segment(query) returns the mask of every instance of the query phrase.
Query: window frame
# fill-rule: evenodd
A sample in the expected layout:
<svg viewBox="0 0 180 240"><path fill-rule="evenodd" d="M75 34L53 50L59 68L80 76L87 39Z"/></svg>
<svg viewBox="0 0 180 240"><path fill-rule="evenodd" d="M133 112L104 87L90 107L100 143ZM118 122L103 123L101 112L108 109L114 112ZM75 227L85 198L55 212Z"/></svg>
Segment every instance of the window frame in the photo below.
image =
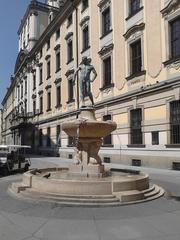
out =
<svg viewBox="0 0 180 240"><path fill-rule="evenodd" d="M138 12L139 12L140 9L141 11L141 0L129 0L128 4L129 16L133 16ZM136 7L134 10L133 7L133 1L136 2Z"/></svg>
<svg viewBox="0 0 180 240"><path fill-rule="evenodd" d="M51 111L52 103L51 96L52 98L51 93L51 92L49 89L47 92L47 110L45 111L49 112L47 111Z"/></svg>
<svg viewBox="0 0 180 240"><path fill-rule="evenodd" d="M67 64L71 62L72 60L73 62L73 41L71 38L68 42L67 40Z"/></svg>
<svg viewBox="0 0 180 240"><path fill-rule="evenodd" d="M112 7L108 6L101 12L101 36L102 34L101 38L107 35L112 31L111 14L111 8ZM108 20L107 22L107 18L106 20L107 16L104 14L107 14L108 11ZM106 27L107 25L108 27L108 28Z"/></svg>
<svg viewBox="0 0 180 240"><path fill-rule="evenodd" d="M142 72L142 46L141 39L137 39L137 40L131 43L130 46L130 75L134 75L139 73ZM133 56L135 50L136 52L137 50L137 46L139 47L140 45L140 57L139 55L137 56ZM135 48L136 46L136 50Z"/></svg>
<svg viewBox="0 0 180 240"><path fill-rule="evenodd" d="M89 6L89 0L82 0L82 8L81 13L85 11Z"/></svg>
<svg viewBox="0 0 180 240"><path fill-rule="evenodd" d="M143 136L142 125L142 121L143 115L142 108L137 108L135 109L131 109L130 112L130 145L135 145L135 146L139 145L143 145ZM133 113L134 115L134 120L133 117ZM138 118L139 116L139 120ZM139 137L138 135L139 133Z"/></svg>
<svg viewBox="0 0 180 240"><path fill-rule="evenodd" d="M176 18L171 20L169 23L169 32L170 36L169 38L170 54L170 59L180 58L180 16L176 17ZM177 21L179 24L179 39L178 37L175 41L174 39L174 43L177 39L179 46L178 44L179 50L177 55L175 54L174 56L173 51L173 43L172 36L173 34L172 29L173 31L172 26L175 22L176 23Z"/></svg>
<svg viewBox="0 0 180 240"><path fill-rule="evenodd" d="M111 86L112 84L112 59L111 55L110 55L106 57L102 60L103 62L103 88L107 88ZM110 66L106 66L104 65L109 63L106 61L110 60ZM109 78L110 76L110 80L105 79L108 78ZM111 71L108 71L109 70Z"/></svg>
<svg viewBox="0 0 180 240"><path fill-rule="evenodd" d="M90 46L89 43L90 38L89 33L89 27L87 24L82 30L82 52L86 51Z"/></svg>
<svg viewBox="0 0 180 240"><path fill-rule="evenodd" d="M102 147L113 147L113 140L112 133L110 133L110 134L103 138ZM105 115L103 117L103 121L112 121L112 115L110 114Z"/></svg>

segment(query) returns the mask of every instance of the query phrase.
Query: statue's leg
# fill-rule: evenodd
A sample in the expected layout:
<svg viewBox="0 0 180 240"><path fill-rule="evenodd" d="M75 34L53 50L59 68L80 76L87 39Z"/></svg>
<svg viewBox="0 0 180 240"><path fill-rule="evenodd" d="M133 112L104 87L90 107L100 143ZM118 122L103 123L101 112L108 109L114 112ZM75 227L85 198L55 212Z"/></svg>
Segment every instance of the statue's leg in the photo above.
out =
<svg viewBox="0 0 180 240"><path fill-rule="evenodd" d="M91 90L90 81L87 81L86 83L86 87L87 95L88 95L93 106L94 106L93 96Z"/></svg>
<svg viewBox="0 0 180 240"><path fill-rule="evenodd" d="M80 81L80 97L82 104L83 107L84 105L84 85L85 85L83 81Z"/></svg>

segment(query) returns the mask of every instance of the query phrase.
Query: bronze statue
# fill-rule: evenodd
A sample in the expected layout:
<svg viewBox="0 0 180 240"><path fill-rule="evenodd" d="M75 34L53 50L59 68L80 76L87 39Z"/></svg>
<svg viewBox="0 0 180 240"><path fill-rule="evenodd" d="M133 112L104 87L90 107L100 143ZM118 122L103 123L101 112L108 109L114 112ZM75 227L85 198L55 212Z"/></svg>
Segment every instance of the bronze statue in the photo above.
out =
<svg viewBox="0 0 180 240"><path fill-rule="evenodd" d="M82 102L82 106L85 106L84 100L87 95L91 101L92 105L93 106L94 106L94 102L92 93L91 88L91 83L96 79L97 75L97 73L93 65L91 65L91 59L83 56L82 61L79 66L74 75L74 82L77 75L79 71L80 73L80 97ZM92 80L91 77L91 71L93 74Z"/></svg>

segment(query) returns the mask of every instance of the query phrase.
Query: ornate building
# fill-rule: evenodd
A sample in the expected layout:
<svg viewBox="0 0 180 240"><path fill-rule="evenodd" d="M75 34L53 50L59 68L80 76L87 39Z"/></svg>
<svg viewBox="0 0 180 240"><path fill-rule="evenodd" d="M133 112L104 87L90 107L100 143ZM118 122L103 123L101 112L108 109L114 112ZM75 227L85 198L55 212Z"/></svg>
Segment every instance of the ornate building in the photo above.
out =
<svg viewBox="0 0 180 240"><path fill-rule="evenodd" d="M112 120L117 122L119 128L113 134L104 138L101 154L105 162L110 161L128 164L171 168L173 163L180 160L180 108L180 0L174 0L100 0L94 1L82 0L50 1L43 3L31 1L24 16L18 31L19 39L19 52L15 66L15 71L9 88L3 100L3 121L5 122L2 133L4 143L27 144L32 146L33 151L44 154L58 154L62 157L71 158L73 153L73 141L61 131L61 123L77 117L77 83L73 83L73 75L83 56L90 57L97 72L98 76L92 87L97 115L97 119Z"/></svg>

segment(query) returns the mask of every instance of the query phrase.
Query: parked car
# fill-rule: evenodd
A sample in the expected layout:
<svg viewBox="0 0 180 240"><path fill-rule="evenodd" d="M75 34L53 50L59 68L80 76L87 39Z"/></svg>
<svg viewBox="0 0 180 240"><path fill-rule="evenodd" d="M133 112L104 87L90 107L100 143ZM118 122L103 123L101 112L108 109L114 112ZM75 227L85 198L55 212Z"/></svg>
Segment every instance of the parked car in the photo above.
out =
<svg viewBox="0 0 180 240"><path fill-rule="evenodd" d="M27 151L31 148L30 146L16 145L0 145L0 175L6 176L7 175L15 171L24 171L24 172L29 170L29 166L31 165L30 159L27 156Z"/></svg>

